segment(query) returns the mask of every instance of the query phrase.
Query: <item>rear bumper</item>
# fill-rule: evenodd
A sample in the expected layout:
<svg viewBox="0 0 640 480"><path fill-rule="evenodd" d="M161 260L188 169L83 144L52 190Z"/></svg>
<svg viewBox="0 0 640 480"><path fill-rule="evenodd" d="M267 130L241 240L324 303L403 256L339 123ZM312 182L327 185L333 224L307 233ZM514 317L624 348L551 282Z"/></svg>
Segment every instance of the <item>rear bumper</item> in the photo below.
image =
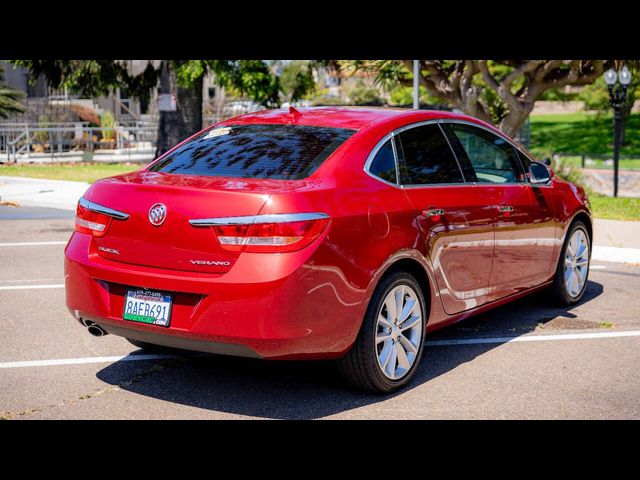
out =
<svg viewBox="0 0 640 480"><path fill-rule="evenodd" d="M260 254L243 254L229 273L216 275L142 267L107 260L90 253L91 236L74 233L65 251L65 281L67 306L73 315L97 323L110 333L151 343L198 351L264 358L335 358L346 352L355 339L366 308L366 292L352 287L340 271L327 265L317 266L319 252L298 252L282 255ZM168 328L123 320L124 297L128 286L173 292L172 322Z"/></svg>
<svg viewBox="0 0 640 480"><path fill-rule="evenodd" d="M136 330L129 328L125 328L112 323L107 323L103 319L84 317L84 320L89 320L101 326L107 333L127 338L178 349L212 353L224 355L237 356L255 358L263 358L253 350L241 344L237 344L225 343L194 339L148 331Z"/></svg>

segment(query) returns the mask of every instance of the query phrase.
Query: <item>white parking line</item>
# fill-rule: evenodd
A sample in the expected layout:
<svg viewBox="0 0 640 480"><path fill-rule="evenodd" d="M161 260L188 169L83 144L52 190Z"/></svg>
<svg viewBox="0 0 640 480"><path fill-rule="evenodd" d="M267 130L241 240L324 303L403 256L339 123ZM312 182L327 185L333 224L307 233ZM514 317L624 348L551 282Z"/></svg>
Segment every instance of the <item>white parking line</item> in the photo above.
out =
<svg viewBox="0 0 640 480"><path fill-rule="evenodd" d="M59 245L66 245L68 241L46 241L42 242L12 242L0 243L0 247L6 247L27 246L36 246Z"/></svg>
<svg viewBox="0 0 640 480"><path fill-rule="evenodd" d="M426 341L425 346L443 346L458 345L481 344L495 344L521 342L548 341L565 340L595 339L600 338L640 337L640 331L621 331L619 332L609 332L587 333L549 335L526 335L515 337L502 337L484 338L462 339L436 340Z"/></svg>
<svg viewBox="0 0 640 480"><path fill-rule="evenodd" d="M34 289L51 289L64 288L65 284L47 284L45 285L20 285L0 286L0 290L13 290Z"/></svg>
<svg viewBox="0 0 640 480"><path fill-rule="evenodd" d="M12 279L0 280L1 285L2 284L27 284L35 282L58 281L61 279L57 278L38 278L36 279Z"/></svg>
<svg viewBox="0 0 640 480"><path fill-rule="evenodd" d="M138 355L110 356L61 359L26 361L8 362L0 363L0 369L14 368L31 367L51 366L72 365L100 363L112 363L120 361L134 361L155 360L169 358L174 358L178 356L177 354L142 354Z"/></svg>
<svg viewBox="0 0 640 480"><path fill-rule="evenodd" d="M603 269L607 269L607 266L603 265L591 265L589 268L592 270Z"/></svg>
<svg viewBox="0 0 640 480"><path fill-rule="evenodd" d="M518 342L546 341L629 337L640 337L640 331L622 331L620 332L609 332L547 335L528 335L517 337L503 337L438 340L426 341L424 346L440 346L482 344L498 344ZM111 363L121 361L140 361L176 358L180 354L137 354L133 355L76 358L26 361L4 362L0 363L0 369L5 369L29 367L58 366L103 363ZM208 354L192 354L198 356L208 356Z"/></svg>

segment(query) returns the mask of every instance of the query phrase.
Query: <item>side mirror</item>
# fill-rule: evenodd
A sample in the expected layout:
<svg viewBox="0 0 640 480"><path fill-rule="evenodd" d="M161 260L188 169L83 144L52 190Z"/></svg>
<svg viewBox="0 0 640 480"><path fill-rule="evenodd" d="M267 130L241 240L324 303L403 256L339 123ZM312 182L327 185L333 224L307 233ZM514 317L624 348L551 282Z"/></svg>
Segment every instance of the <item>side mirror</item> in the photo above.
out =
<svg viewBox="0 0 640 480"><path fill-rule="evenodd" d="M552 174L548 166L540 162L531 162L529 168L529 179L532 184L544 184L549 183L552 177Z"/></svg>

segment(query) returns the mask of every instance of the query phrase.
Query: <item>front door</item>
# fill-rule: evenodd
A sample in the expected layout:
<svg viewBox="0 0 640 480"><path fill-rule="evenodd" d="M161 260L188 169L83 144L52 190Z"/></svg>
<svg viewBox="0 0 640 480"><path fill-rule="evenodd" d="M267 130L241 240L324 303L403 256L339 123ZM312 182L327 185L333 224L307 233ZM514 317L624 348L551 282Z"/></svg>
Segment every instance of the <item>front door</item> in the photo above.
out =
<svg viewBox="0 0 640 480"><path fill-rule="evenodd" d="M444 309L449 314L454 314L482 305L487 299L493 252L493 211L486 206L477 186L465 182L465 172L460 167L439 124L431 123L403 130L396 137L396 145L402 182L405 186L404 190L413 209L415 220L422 234L423 244L421 249L432 263L438 290Z"/></svg>
<svg viewBox="0 0 640 480"><path fill-rule="evenodd" d="M484 129L466 124L451 123L447 128L455 137L464 151L475 172L478 186L488 206L492 206L495 225L495 247L490 282L490 300L495 300L544 283L549 277L555 242L555 224L550 206L545 195L544 186L534 186L529 183L516 149L503 138Z"/></svg>

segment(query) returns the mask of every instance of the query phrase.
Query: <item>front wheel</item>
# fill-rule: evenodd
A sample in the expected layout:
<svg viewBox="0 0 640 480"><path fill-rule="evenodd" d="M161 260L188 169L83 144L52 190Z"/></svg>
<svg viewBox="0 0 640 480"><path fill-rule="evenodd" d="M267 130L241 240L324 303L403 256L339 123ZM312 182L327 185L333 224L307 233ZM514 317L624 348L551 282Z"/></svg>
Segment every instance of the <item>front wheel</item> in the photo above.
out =
<svg viewBox="0 0 640 480"><path fill-rule="evenodd" d="M582 221L578 221L573 224L568 233L563 246L556 272L552 289L558 302L562 305L568 306L577 303L585 293L589 269L591 248L590 239L585 225Z"/></svg>
<svg viewBox="0 0 640 480"><path fill-rule="evenodd" d="M410 274L403 272L396 272L383 279L374 292L356 341L348 353L338 361L339 369L348 382L360 388L379 393L387 393L406 385L414 375L421 358L423 350L423 340L426 324L426 305L422 290L416 279Z"/></svg>

